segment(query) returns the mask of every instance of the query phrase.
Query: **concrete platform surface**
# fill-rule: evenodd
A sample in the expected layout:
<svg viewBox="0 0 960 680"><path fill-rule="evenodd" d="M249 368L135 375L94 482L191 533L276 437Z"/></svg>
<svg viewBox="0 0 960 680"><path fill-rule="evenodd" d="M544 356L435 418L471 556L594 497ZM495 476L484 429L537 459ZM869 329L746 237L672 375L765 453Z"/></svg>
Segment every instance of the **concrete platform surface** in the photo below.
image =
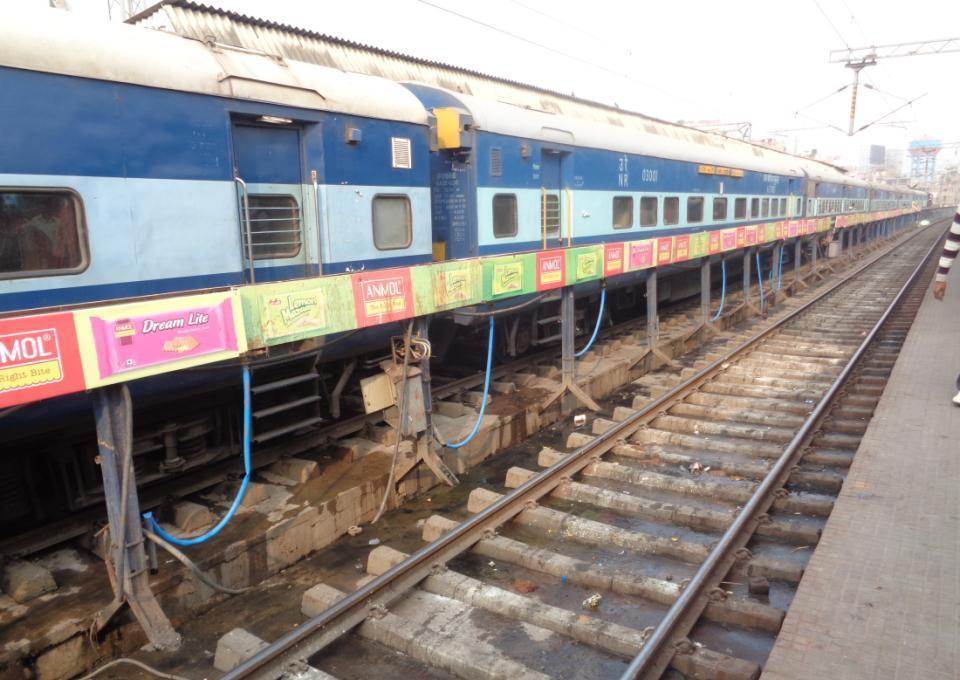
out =
<svg viewBox="0 0 960 680"><path fill-rule="evenodd" d="M805 679L960 679L960 408L951 403L960 366L960 265L951 271L946 300L938 303L928 291L823 534L797 592L762 677L768 680Z"/></svg>

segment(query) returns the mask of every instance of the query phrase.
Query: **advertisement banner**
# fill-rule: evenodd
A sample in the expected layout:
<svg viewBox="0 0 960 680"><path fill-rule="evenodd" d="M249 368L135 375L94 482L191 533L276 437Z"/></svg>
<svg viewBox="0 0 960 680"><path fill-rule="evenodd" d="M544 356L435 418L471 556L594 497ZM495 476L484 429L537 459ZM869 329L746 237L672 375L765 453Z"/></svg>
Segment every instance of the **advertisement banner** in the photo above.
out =
<svg viewBox="0 0 960 680"><path fill-rule="evenodd" d="M736 247L741 248L745 247L746 243L746 235L747 227L736 227Z"/></svg>
<svg viewBox="0 0 960 680"><path fill-rule="evenodd" d="M675 237L675 246L674 261L677 262L685 261L690 259L690 235L682 235Z"/></svg>
<svg viewBox="0 0 960 680"><path fill-rule="evenodd" d="M652 240L634 241L629 243L629 269L632 271L644 269L654 266L654 241Z"/></svg>
<svg viewBox="0 0 960 680"><path fill-rule="evenodd" d="M744 228L744 246L752 246L757 244L757 228L753 225Z"/></svg>
<svg viewBox="0 0 960 680"><path fill-rule="evenodd" d="M799 224L795 221L789 221L787 224L787 236L790 238L796 238L799 234Z"/></svg>
<svg viewBox="0 0 960 680"><path fill-rule="evenodd" d="M402 320L413 316L413 305L412 284L409 268L356 272L351 277L353 287L355 312L357 326L361 328L377 325L392 321Z"/></svg>
<svg viewBox="0 0 960 680"><path fill-rule="evenodd" d="M691 236L689 254L690 258L699 258L708 254L709 250L709 236L708 232L699 232Z"/></svg>
<svg viewBox="0 0 960 680"><path fill-rule="evenodd" d="M603 257L604 251L602 245L566 249L566 281L568 285L601 278L603 274Z"/></svg>
<svg viewBox="0 0 960 680"><path fill-rule="evenodd" d="M528 254L485 258L482 259L483 295L483 300L493 300L528 293L536 292L536 256L533 252Z"/></svg>
<svg viewBox="0 0 960 680"><path fill-rule="evenodd" d="M721 231L721 250L725 252L736 248L737 244L737 229L725 229Z"/></svg>
<svg viewBox="0 0 960 680"><path fill-rule="evenodd" d="M481 279L481 265L479 260L465 260L416 266L410 268L411 278L413 285L414 315L418 316L439 311L478 304L482 302Z"/></svg>
<svg viewBox="0 0 960 680"><path fill-rule="evenodd" d="M722 248L721 232L715 230L710 232L709 233L709 254L713 255L721 252Z"/></svg>
<svg viewBox="0 0 960 680"><path fill-rule="evenodd" d="M0 320L0 408L36 401L55 396L85 390L85 383L72 312Z"/></svg>
<svg viewBox="0 0 960 680"><path fill-rule="evenodd" d="M613 276L625 272L625 262L624 253L626 244L622 243L611 243L604 245L604 276Z"/></svg>
<svg viewBox="0 0 960 680"><path fill-rule="evenodd" d="M673 263L673 237L657 238L657 254L656 263L658 266Z"/></svg>
<svg viewBox="0 0 960 680"><path fill-rule="evenodd" d="M87 388L110 384L235 357L247 349L241 321L242 311L236 291L224 292L118 305L74 312Z"/></svg>
<svg viewBox="0 0 960 680"><path fill-rule="evenodd" d="M763 225L764 231L764 242L769 243L778 240L777 227L777 223L766 223Z"/></svg>
<svg viewBox="0 0 960 680"><path fill-rule="evenodd" d="M349 275L340 275L306 280L261 284L243 288L240 292L248 346L254 348L294 341L350 330L356 327L352 284Z"/></svg>
<svg viewBox="0 0 960 680"><path fill-rule="evenodd" d="M566 280L566 255L563 249L555 249L536 253L537 274L536 291L542 291L563 287Z"/></svg>

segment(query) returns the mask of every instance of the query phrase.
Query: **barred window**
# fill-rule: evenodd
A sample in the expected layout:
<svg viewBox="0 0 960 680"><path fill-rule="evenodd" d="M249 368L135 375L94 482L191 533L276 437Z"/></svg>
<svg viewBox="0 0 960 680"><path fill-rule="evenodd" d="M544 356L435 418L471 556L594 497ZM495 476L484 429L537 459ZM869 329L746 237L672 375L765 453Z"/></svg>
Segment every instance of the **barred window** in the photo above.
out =
<svg viewBox="0 0 960 680"><path fill-rule="evenodd" d="M251 194L247 197L250 224L248 229L254 260L294 257L301 251L301 222L300 207L295 197L288 195L266 194Z"/></svg>
<svg viewBox="0 0 960 680"><path fill-rule="evenodd" d="M51 191L31 189L0 189L0 278L13 278L78 273L87 267L83 227L83 209L78 196L70 191Z"/></svg>
<svg viewBox="0 0 960 680"><path fill-rule="evenodd" d="M760 202L759 198L751 198L751 217L755 218L759 217L760 213Z"/></svg>
<svg viewBox="0 0 960 680"><path fill-rule="evenodd" d="M761 202L761 217L768 217L770 214L769 204L770 202L768 198L763 198Z"/></svg>

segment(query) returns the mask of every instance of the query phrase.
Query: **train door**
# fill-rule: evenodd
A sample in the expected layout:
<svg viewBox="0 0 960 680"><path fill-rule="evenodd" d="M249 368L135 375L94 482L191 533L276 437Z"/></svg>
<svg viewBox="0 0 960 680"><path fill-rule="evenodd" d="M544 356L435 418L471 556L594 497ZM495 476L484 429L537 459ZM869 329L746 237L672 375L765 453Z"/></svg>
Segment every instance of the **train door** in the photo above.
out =
<svg viewBox="0 0 960 680"><path fill-rule="evenodd" d="M541 149L541 234L544 247L554 247L563 239L564 208L562 163L563 157L562 152L551 149Z"/></svg>
<svg viewBox="0 0 960 680"><path fill-rule="evenodd" d="M308 274L307 249L304 236L304 198L301 153L301 131L297 126L286 124L259 124L252 122L235 122L233 128L234 176L238 189L240 224L243 251L244 281L249 282L296 278Z"/></svg>

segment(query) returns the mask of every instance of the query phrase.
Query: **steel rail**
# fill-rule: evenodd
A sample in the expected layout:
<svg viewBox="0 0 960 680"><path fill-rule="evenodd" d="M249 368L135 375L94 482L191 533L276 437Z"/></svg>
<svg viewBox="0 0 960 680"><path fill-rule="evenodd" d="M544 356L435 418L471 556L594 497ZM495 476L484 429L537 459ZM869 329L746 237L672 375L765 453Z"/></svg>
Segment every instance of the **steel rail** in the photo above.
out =
<svg viewBox="0 0 960 680"><path fill-rule="evenodd" d="M553 491L559 484L596 460L692 389L713 377L730 360L748 350L903 245L927 231L926 227L903 239L899 239L822 292L768 328L757 332L741 344L665 393L628 418L515 489L439 538L418 550L403 561L264 648L223 676L223 680L238 680L242 678L275 678L281 676L289 664L307 659L320 651L359 624L372 612L387 607L426 577L435 566L440 566L467 550L486 535L518 514L527 506Z"/></svg>
<svg viewBox="0 0 960 680"><path fill-rule="evenodd" d="M675 652L667 643L681 635L676 631L682 623L687 625L686 635L699 618L708 601L707 590L718 583L735 560L734 553L744 546L754 533L762 515L767 512L774 501L776 492L783 487L810 437L819 427L849 378L883 326L929 264L931 258L939 248L942 239L936 239L855 351L844 367L803 423L758 487L695 573L681 595L672 605L623 674L623 680L638 678L659 678L667 668Z"/></svg>

